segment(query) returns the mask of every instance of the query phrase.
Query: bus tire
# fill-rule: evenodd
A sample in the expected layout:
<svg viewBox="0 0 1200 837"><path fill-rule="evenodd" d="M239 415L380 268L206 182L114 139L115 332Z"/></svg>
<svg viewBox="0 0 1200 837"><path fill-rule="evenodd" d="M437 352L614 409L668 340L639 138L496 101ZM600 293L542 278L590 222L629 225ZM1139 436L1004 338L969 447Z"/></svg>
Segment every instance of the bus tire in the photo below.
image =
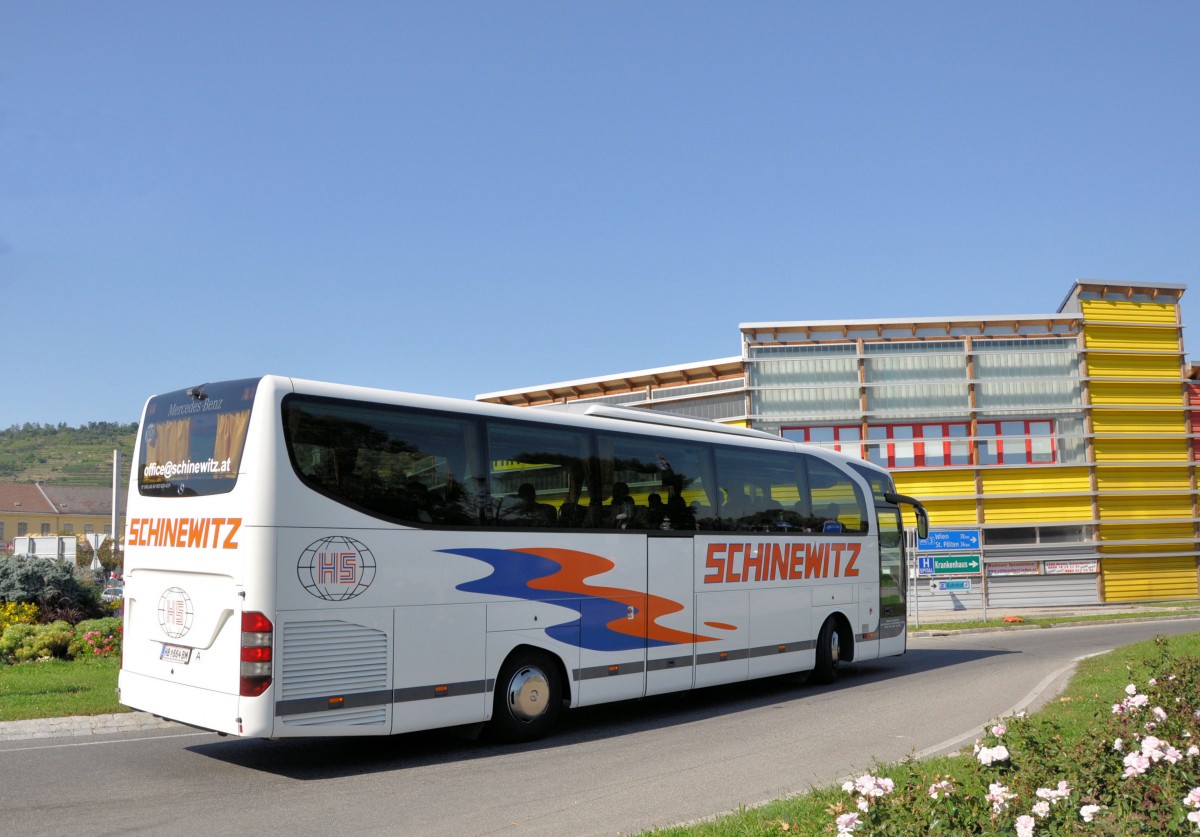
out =
<svg viewBox="0 0 1200 837"><path fill-rule="evenodd" d="M837 619L831 615L823 624L819 633L817 641L815 666L811 676L812 681L819 684L829 684L836 680L839 662L842 655L841 644L841 632Z"/></svg>
<svg viewBox="0 0 1200 837"><path fill-rule="evenodd" d="M535 740L547 734L555 724L562 707L563 695L560 671L555 661L547 654L530 650L517 650L504 662L496 683L492 718L488 726L489 737L497 741L518 742Z"/></svg>

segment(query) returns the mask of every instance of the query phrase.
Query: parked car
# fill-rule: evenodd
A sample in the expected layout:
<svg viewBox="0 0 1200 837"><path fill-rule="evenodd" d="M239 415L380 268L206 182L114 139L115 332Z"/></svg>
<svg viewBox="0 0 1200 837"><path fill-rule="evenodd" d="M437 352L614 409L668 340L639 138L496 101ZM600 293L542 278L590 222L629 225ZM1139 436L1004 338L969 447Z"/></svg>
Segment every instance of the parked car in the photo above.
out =
<svg viewBox="0 0 1200 837"><path fill-rule="evenodd" d="M111 587L104 590L101 595L102 602L115 602L123 600L123 587Z"/></svg>

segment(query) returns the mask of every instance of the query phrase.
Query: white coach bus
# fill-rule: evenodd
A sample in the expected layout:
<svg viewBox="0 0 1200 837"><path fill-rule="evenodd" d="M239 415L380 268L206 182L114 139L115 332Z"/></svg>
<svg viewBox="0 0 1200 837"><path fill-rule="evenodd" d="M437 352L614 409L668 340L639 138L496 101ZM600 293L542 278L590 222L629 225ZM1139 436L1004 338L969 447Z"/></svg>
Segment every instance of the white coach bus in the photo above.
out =
<svg viewBox="0 0 1200 837"><path fill-rule="evenodd" d="M391 734L431 728L483 724L499 740L527 740L545 734L563 709L794 672L829 681L841 663L903 653L907 644L901 506L909 506L920 532L929 526L919 502L896 494L889 474L875 466L752 430L640 410L578 404L559 410L526 409L268 376L195 387L149 398L141 423L126 518L124 648L118 691L123 704L189 725L240 736L267 737Z"/></svg>

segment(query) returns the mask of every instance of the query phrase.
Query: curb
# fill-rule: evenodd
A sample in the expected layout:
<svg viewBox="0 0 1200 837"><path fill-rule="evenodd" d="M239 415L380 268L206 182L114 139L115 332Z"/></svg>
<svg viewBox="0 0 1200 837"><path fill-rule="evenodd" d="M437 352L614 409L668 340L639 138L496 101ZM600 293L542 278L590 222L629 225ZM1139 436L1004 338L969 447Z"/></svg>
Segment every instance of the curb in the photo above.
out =
<svg viewBox="0 0 1200 837"><path fill-rule="evenodd" d="M102 715L34 719L8 722L0 722L0 742L7 741L104 735L116 733L181 727L180 725L143 712L127 712Z"/></svg>

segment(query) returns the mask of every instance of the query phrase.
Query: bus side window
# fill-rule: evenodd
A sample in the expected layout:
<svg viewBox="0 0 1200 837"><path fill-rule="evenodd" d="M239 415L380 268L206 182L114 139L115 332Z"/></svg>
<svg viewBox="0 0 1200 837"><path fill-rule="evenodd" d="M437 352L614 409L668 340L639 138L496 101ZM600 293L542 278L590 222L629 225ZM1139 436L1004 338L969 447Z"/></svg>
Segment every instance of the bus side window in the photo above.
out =
<svg viewBox="0 0 1200 837"><path fill-rule="evenodd" d="M531 427L503 421L490 422L487 428L490 494L487 524L505 527L555 528L561 526L575 527L580 524L580 508L590 500L586 476L590 445L589 433L571 428Z"/></svg>
<svg viewBox="0 0 1200 837"><path fill-rule="evenodd" d="M832 465L807 454L805 460L810 496L811 511L805 526L813 531L831 534L850 533L858 534L867 532L869 528L865 502L861 491L848 475Z"/></svg>
<svg viewBox="0 0 1200 837"><path fill-rule="evenodd" d="M615 433L600 433L598 437L598 460L605 515L600 525L606 528L652 530L696 531L705 507L711 503L712 480L707 446L656 437L638 437Z"/></svg>
<svg viewBox="0 0 1200 837"><path fill-rule="evenodd" d="M723 495L717 525L724 529L776 534L786 534L802 530L802 520L793 507L800 500L799 487L803 480L800 463L793 453L784 451L766 451L720 445L716 450L716 465L717 477Z"/></svg>

